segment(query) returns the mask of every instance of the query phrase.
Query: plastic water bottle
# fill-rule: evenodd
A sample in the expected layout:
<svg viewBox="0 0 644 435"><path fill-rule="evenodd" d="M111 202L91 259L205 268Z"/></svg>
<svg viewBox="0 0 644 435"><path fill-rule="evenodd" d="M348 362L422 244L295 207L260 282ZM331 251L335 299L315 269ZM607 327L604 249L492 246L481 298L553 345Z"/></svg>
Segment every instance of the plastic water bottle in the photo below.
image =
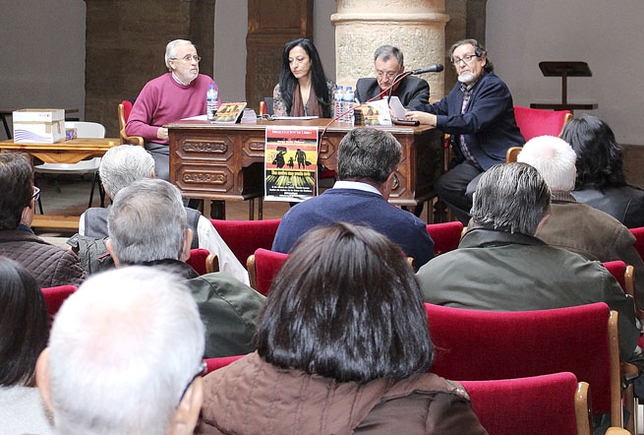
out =
<svg viewBox="0 0 644 435"><path fill-rule="evenodd" d="M213 121L218 108L218 92L215 88L214 84L211 84L206 96L207 102L207 118L209 121Z"/></svg>
<svg viewBox="0 0 644 435"><path fill-rule="evenodd" d="M343 98L343 112L346 112L343 118L343 122L348 122L352 124L354 123L354 101L355 97L354 96L354 92L351 86L347 86L346 91Z"/></svg>
<svg viewBox="0 0 644 435"><path fill-rule="evenodd" d="M334 96L335 109L334 110L334 116L338 121L342 121L343 120L339 118L343 112L343 86L337 86Z"/></svg>

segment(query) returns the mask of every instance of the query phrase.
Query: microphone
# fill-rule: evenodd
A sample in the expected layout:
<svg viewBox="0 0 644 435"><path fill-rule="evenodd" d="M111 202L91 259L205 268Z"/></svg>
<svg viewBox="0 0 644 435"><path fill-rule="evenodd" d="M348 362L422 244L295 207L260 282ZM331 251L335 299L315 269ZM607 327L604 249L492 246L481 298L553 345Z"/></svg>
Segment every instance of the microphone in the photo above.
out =
<svg viewBox="0 0 644 435"><path fill-rule="evenodd" d="M441 72L444 70L444 66L441 64L436 64L425 68L413 70L410 74L416 75L425 73L436 72Z"/></svg>

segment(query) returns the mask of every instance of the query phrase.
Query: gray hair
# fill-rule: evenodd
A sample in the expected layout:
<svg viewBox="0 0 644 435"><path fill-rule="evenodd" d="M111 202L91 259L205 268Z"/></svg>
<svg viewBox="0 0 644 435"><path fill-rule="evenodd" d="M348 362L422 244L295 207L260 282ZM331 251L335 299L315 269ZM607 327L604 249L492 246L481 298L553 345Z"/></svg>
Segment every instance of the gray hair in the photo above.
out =
<svg viewBox="0 0 644 435"><path fill-rule="evenodd" d="M524 145L522 150L517 157L517 161L529 164L537 169L545 179L552 191L558 191L569 192L574 189L576 176L576 154L570 145L564 140L554 136L540 136L531 139Z"/></svg>
<svg viewBox="0 0 644 435"><path fill-rule="evenodd" d="M171 68L169 64L169 60L176 57L176 47L179 45L186 44L195 45L191 41L183 39L176 39L169 42L166 47L165 56L165 65L171 72Z"/></svg>
<svg viewBox="0 0 644 435"><path fill-rule="evenodd" d="M484 71L488 72L492 72L494 70L494 66L487 55L487 52L484 46L475 39L465 39L457 42L452 45L449 50L450 61L453 65L454 61L453 54L456 49L462 45L469 44L473 46L476 57L486 57L486 63L484 67Z"/></svg>
<svg viewBox="0 0 644 435"><path fill-rule="evenodd" d="M391 45L382 45L375 50L374 55L374 62L379 58L383 60L383 61L387 61L393 57L396 58L400 67L404 66L404 59L402 51L395 47Z"/></svg>
<svg viewBox="0 0 644 435"><path fill-rule="evenodd" d="M369 182L378 185L385 183L390 174L396 170L402 158L402 147L392 134L384 131L372 128L360 128L352 130L346 134L339 144L337 162L339 179Z"/></svg>
<svg viewBox="0 0 644 435"><path fill-rule="evenodd" d="M187 228L187 217L180 192L175 186L163 180L157 179L143 179L135 182L121 190L116 196L108 215L108 232L117 258L121 264L140 264L146 262L169 259L180 259Z"/></svg>
<svg viewBox="0 0 644 435"><path fill-rule="evenodd" d="M153 157L141 146L127 145L121 145L109 149L101 160L99 171L100 178L103 185L109 196L112 198L123 188L138 180L146 178L151 178L155 166Z"/></svg>
<svg viewBox="0 0 644 435"><path fill-rule="evenodd" d="M520 163L496 164L482 175L475 191L471 215L475 226L511 233L519 233L532 236L536 233L539 223L550 211L551 192L546 182L537 170L528 164Z"/></svg>
<svg viewBox="0 0 644 435"><path fill-rule="evenodd" d="M49 342L50 355L49 360L51 396L56 425L60 433L93 435L136 434L165 435L185 390L199 371L204 351L204 328L195 302L184 281L179 277L156 268L135 266L116 269L91 277L72 295L68 298L55 318Z"/></svg>

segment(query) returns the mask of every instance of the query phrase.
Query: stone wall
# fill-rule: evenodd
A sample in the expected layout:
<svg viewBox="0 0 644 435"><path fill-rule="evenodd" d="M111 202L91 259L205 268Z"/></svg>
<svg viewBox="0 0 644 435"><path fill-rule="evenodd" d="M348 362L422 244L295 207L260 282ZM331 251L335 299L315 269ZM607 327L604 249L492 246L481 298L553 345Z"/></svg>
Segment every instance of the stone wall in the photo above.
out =
<svg viewBox="0 0 644 435"><path fill-rule="evenodd" d="M164 62L165 45L171 40L179 38L189 39L196 44L201 57L200 72L212 76L213 69L215 0L186 1L176 0L85 0L87 8L86 15L86 70L85 74L86 106L85 119L102 123L106 128L108 137L118 137L117 105L124 99L135 98L148 80L167 72Z"/></svg>

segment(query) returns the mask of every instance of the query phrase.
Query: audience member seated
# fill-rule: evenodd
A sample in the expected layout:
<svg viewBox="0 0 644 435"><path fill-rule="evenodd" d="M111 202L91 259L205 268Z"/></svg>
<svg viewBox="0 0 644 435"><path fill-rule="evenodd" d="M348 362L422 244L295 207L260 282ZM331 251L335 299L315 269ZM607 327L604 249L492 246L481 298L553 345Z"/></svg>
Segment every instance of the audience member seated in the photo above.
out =
<svg viewBox="0 0 644 435"><path fill-rule="evenodd" d="M420 105L413 112L408 112L406 118L435 127L451 135L452 148L457 156L450 163L450 170L439 178L436 185L439 198L447 204L463 224L467 225L472 204L472 195L481 174L495 164L505 162L507 148L514 146L522 146L525 141L516 123L512 96L506 84L495 74L493 65L489 59L485 48L474 39L465 39L452 45L449 51L450 59L458 76L458 82L446 97L434 104Z"/></svg>
<svg viewBox="0 0 644 435"><path fill-rule="evenodd" d="M375 50L374 55L374 65L376 78L359 78L356 85L355 97L359 102L363 103L375 98L382 93L381 98L387 98L389 95L389 91L396 77L404 72L405 68L403 54L401 50L396 47L389 45L382 45ZM395 85L391 94L398 97L403 106L410 108L428 104L429 95L430 93L429 84L424 80L414 76L407 76Z"/></svg>
<svg viewBox="0 0 644 435"><path fill-rule="evenodd" d="M45 413L45 408L38 390L35 386L35 370L37 357L47 344L49 329L48 318L44 298L36 282L29 272L18 263L5 257L0 257L0 432L4 435L17 435L30 434L47 435L53 433L53 427Z"/></svg>
<svg viewBox="0 0 644 435"><path fill-rule="evenodd" d="M169 72L150 81L144 86L134 104L125 128L127 136L142 136L145 141L145 149L149 151L154 158L157 177L169 181L169 150L168 129L162 125L178 121L183 118L206 114L206 94L212 83L218 89L214 81L208 76L199 74L199 63L201 59L197 52L196 48L189 40L177 39L167 43L165 55L165 64Z"/></svg>
<svg viewBox="0 0 644 435"><path fill-rule="evenodd" d="M0 255L14 259L27 269L36 280L39 287L51 287L68 284L78 284L85 278L85 273L76 254L52 245L35 235L30 226L34 218L35 206L41 190L34 186L34 177L33 170L29 157L24 153L4 152L0 154L0 184L2 188L0 194Z"/></svg>
<svg viewBox="0 0 644 435"><path fill-rule="evenodd" d="M605 212L616 218L628 228L644 227L644 190L627 184L623 168L622 149L616 141L613 131L605 122L591 115L584 115L568 122L562 131L561 138L570 144L577 155L576 164L577 171L575 189L572 194L578 202L586 204Z"/></svg>
<svg viewBox="0 0 644 435"><path fill-rule="evenodd" d="M339 179L331 189L325 191L322 195L312 198L293 207L284 215L276 233L272 250L279 252L288 253L297 240L314 228L321 226L330 226L340 221L366 225L386 236L399 246L406 255L414 258L415 266L420 267L432 258L434 245L426 229L426 224L414 215L395 207L387 202L395 182L395 172L402 158L402 149L400 144L390 133L372 128L361 128L350 131L340 142L337 153L337 170Z"/></svg>
<svg viewBox="0 0 644 435"><path fill-rule="evenodd" d="M621 358L643 368L644 364L640 349L637 345L639 336L632 300L627 297L618 283L600 262L587 260L574 252L548 245L534 235L549 218L551 203L551 192L545 180L536 169L526 163L508 163L494 166L481 177L474 198L471 227L463 237L458 249L438 256L418 271L417 276L426 302L453 307L497 311L514 311L548 309L580 305L603 301L619 313L619 334Z"/></svg>
<svg viewBox="0 0 644 435"><path fill-rule="evenodd" d="M287 43L284 48L282 56L282 65L279 83L275 86L273 94L273 116L317 116L323 118L332 118L334 95L336 84L326 77L317 49L309 39L303 38L298 38Z"/></svg>
<svg viewBox="0 0 644 435"><path fill-rule="evenodd" d="M550 218L536 231L536 236L548 244L575 252L590 260L604 262L620 260L634 267L635 281L635 301L638 309L644 309L644 264L635 247L635 238L628 229L616 219L608 214L585 204L578 203L571 194L575 184L575 173L576 154L564 140L553 136L542 136L534 138L527 142L517 157L517 161L529 164L539 171L552 191L552 204Z"/></svg>
<svg viewBox="0 0 644 435"><path fill-rule="evenodd" d="M126 265L145 265L161 270L168 270L185 279L197 303L203 321L206 326L206 349L204 357L209 358L245 354L253 351L255 347L253 340L256 319L266 298L224 271L199 276L185 261L189 256L192 232L187 226L186 213L181 201L181 194L175 186L161 179L146 179L137 181L122 189L116 195L108 216L109 237L106 246L118 267Z"/></svg>
<svg viewBox="0 0 644 435"><path fill-rule="evenodd" d="M99 169L101 181L108 196L112 199L123 188L140 179L155 178L154 160L142 147L129 145L122 145L109 149L102 159ZM236 257L208 219L195 209L184 207L187 215L188 224L192 231L193 237L191 248L202 248L216 254L221 271L227 272L244 283L249 285L249 278L246 270ZM108 236L107 219L109 208L94 207L85 211L81 216L79 222L79 234L95 238L103 238Z"/></svg>
<svg viewBox="0 0 644 435"><path fill-rule="evenodd" d="M56 427L60 435L114 434L178 435L193 434L203 399L203 385L201 376L203 372L204 330L197 308L184 283L169 273L141 267L118 269L91 277L65 302L54 321L48 348L41 353L36 367L37 384L48 407L53 413Z"/></svg>
<svg viewBox="0 0 644 435"><path fill-rule="evenodd" d="M314 230L297 243L273 284L259 323L257 337L258 351L210 374L204 380L204 402L199 433L212 434L373 434L486 434L473 411L467 394L460 384L427 372L433 360L434 350L428 333L426 313L412 269L398 247L382 235L368 228L340 222L333 227Z"/></svg>

